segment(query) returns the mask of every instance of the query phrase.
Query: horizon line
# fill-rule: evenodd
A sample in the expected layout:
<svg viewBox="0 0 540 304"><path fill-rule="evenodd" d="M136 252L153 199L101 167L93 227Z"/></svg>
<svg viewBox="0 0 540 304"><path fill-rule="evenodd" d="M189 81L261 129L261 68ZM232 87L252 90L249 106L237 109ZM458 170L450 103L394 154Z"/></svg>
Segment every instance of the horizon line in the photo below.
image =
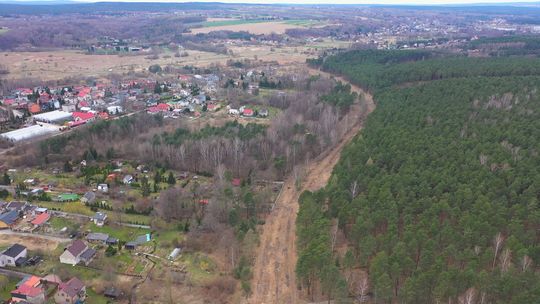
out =
<svg viewBox="0 0 540 304"><path fill-rule="evenodd" d="M527 6L531 5L540 7L540 0L521 0L517 1L507 0L500 1L492 0L476 0L472 2L465 0L439 0L431 1L421 0L406 2L395 0L383 0L375 1L371 0L363 1L345 0L330 2L327 0L316 1L302 0L297 1L293 0L269 0L265 1L249 0L225 0L220 1L210 0L202 0L196 1L190 0L186 1L180 0L160 0L156 1L146 0L122 0L104 1L82 0L14 0L2 1L0 0L0 4L30 4L34 5L47 4L51 5L74 4L88 4L111 3L133 3L164 4L189 4L193 3L202 4L206 3L211 4L222 4L277 5L353 5L400 6L423 6L427 7L434 6L450 6L454 5L461 6L488 6L492 5L501 6L517 6L522 5Z"/></svg>

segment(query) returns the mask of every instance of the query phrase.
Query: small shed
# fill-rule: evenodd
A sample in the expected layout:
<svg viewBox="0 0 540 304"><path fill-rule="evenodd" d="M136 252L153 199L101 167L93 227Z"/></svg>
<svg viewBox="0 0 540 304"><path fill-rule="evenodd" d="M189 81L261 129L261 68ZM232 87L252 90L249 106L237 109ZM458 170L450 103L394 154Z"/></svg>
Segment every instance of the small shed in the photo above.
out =
<svg viewBox="0 0 540 304"><path fill-rule="evenodd" d="M168 258L170 261L174 261L180 254L181 252L181 248L176 248L169 254Z"/></svg>
<svg viewBox="0 0 540 304"><path fill-rule="evenodd" d="M106 288L104 292L104 296L112 299L116 299L120 297L122 294L122 292L117 288L113 286L110 286Z"/></svg>

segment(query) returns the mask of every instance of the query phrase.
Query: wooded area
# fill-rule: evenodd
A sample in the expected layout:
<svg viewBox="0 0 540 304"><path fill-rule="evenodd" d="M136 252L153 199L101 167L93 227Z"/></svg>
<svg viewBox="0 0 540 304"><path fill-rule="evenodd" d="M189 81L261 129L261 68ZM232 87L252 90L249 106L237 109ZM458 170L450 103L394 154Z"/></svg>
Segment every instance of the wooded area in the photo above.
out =
<svg viewBox="0 0 540 304"><path fill-rule="evenodd" d="M307 193L302 196L297 228L299 255L296 273L309 294L315 288L339 302L347 302L351 295L360 297L372 294L376 303L536 303L540 301L540 278L538 273L540 212L538 206L540 195L540 98L538 94L540 60L532 58L439 58L417 61L434 56L419 52L352 51L326 59L322 68L340 73L376 92L377 108L369 117L364 131L345 149L328 186L318 193ZM330 228L335 222L346 237L348 250L344 255L334 251L334 236ZM368 271L369 282L352 281L349 276L356 268Z"/></svg>

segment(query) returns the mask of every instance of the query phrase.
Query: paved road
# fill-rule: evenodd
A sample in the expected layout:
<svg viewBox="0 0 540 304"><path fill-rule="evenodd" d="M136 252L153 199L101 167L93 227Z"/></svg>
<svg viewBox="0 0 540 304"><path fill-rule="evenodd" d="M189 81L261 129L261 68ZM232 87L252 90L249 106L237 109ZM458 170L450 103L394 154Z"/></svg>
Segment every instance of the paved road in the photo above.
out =
<svg viewBox="0 0 540 304"><path fill-rule="evenodd" d="M0 274L2 274L9 277L23 278L29 276L33 275L31 274L18 271L10 270L4 268L0 268Z"/></svg>

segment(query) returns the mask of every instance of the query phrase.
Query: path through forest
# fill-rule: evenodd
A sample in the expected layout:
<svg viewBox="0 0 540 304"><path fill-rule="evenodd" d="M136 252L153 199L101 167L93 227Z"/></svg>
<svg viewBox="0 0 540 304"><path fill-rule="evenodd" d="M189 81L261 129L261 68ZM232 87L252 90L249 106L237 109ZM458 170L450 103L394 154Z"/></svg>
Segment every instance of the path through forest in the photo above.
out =
<svg viewBox="0 0 540 304"><path fill-rule="evenodd" d="M299 207L298 200L301 193L305 190L318 190L326 185L345 145L359 132L367 115L373 111L375 107L372 97L360 88L351 84L352 90L364 96L365 106L356 103L351 107L349 115L355 122L338 143L309 164L306 173L301 189L297 191L294 178L290 177L285 181L283 190L276 202L275 208L267 218L260 239L260 245L253 270L252 294L246 302L250 304L297 303L301 302L298 295L295 273L295 267L297 259L296 244L296 231L295 223ZM346 80L318 70L311 70L310 72L328 77L332 77L345 83L350 83Z"/></svg>

